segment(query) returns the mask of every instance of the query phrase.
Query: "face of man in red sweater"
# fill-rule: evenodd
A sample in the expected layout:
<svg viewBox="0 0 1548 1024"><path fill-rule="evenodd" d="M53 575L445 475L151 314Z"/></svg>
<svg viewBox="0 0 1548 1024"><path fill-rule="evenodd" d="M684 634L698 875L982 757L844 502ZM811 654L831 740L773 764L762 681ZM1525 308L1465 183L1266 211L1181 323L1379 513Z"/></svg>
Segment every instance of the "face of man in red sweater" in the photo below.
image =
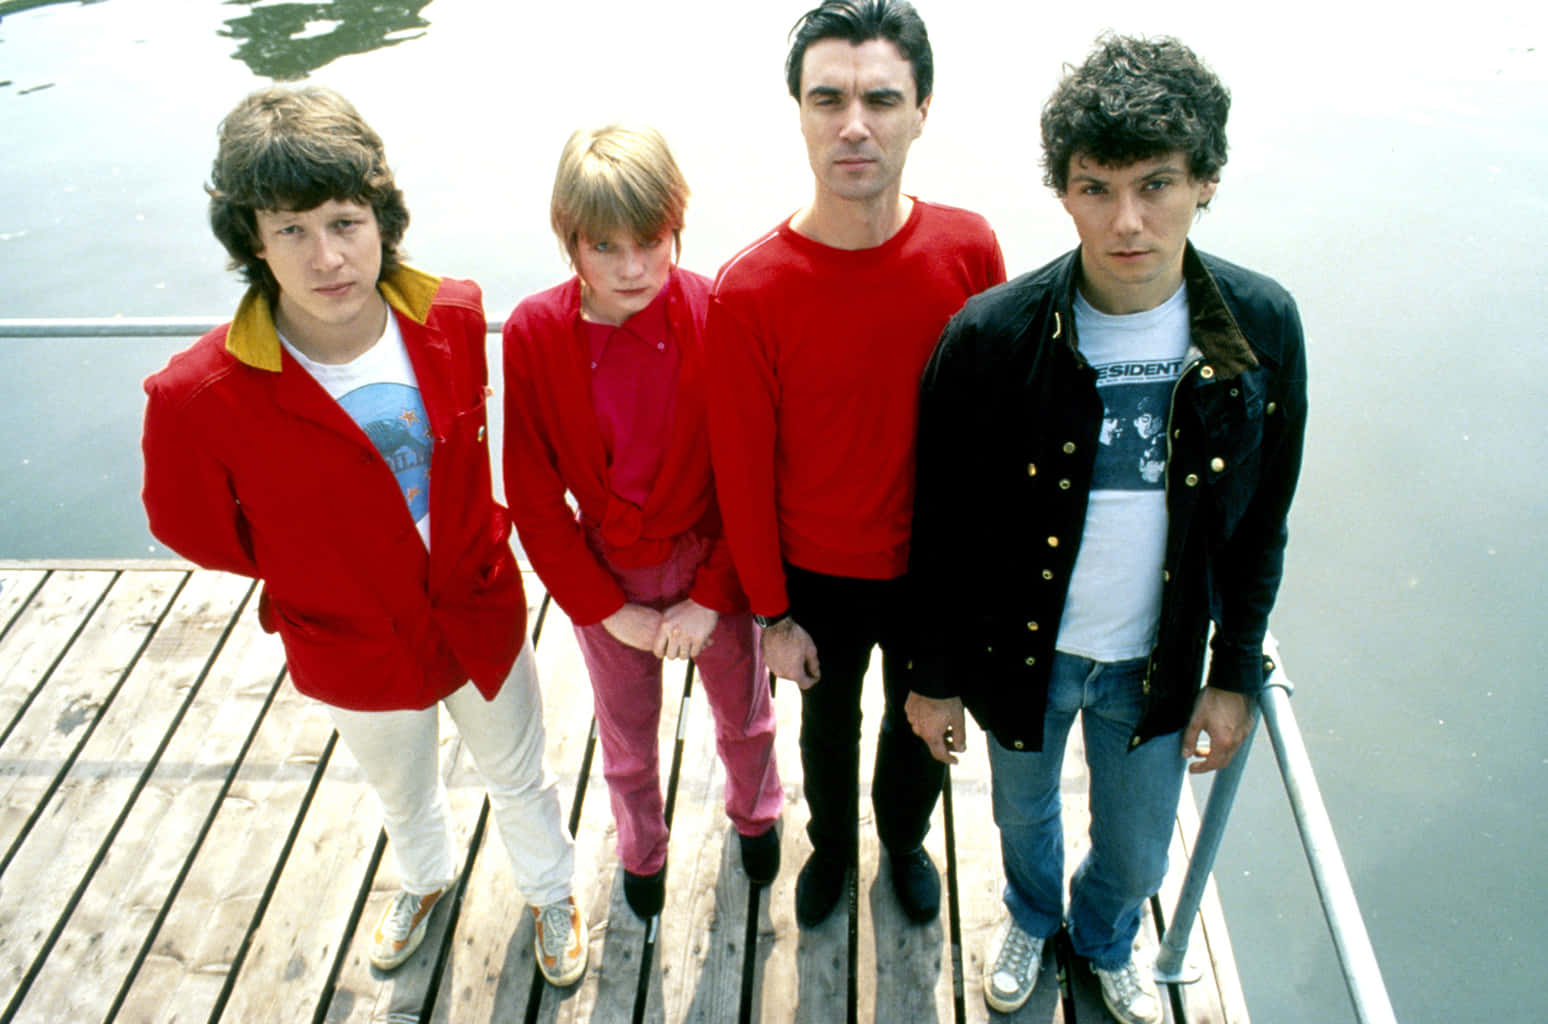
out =
<svg viewBox="0 0 1548 1024"><path fill-rule="evenodd" d="M800 119L810 162L819 190L841 199L864 202L897 192L910 146L922 133L930 99L918 104L911 66L890 40L874 39L855 45L843 39L829 38L814 42L804 53L801 78Z"/></svg>

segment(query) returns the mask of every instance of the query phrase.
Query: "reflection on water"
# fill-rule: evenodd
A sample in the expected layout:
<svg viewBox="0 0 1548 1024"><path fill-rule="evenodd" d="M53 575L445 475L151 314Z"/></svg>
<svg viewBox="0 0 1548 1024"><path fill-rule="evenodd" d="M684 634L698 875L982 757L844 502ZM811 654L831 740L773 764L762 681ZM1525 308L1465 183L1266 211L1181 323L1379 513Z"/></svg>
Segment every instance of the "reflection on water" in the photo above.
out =
<svg viewBox="0 0 1548 1024"><path fill-rule="evenodd" d="M0 0L0 17L48 6L66 3L74 3L84 6L106 2L106 0Z"/></svg>
<svg viewBox="0 0 1548 1024"><path fill-rule="evenodd" d="M280 81L297 81L342 56L362 53L419 38L430 23L418 13L430 2L388 2L384 0L333 0L329 2L261 4L261 0L227 0L228 5L250 7L249 13L225 21L229 30L218 33L241 42L232 56L246 64L256 75Z"/></svg>

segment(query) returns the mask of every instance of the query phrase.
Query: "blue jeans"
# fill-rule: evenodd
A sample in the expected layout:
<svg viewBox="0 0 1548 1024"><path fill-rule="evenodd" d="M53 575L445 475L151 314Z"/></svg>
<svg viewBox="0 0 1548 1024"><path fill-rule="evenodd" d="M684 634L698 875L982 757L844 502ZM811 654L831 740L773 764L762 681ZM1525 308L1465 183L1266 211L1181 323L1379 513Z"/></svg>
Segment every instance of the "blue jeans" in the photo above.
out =
<svg viewBox="0 0 1548 1024"><path fill-rule="evenodd" d="M1019 926L1031 936L1051 937L1063 922L1064 845L1061 818L1060 779L1066 740L1077 712L1081 712L1090 779L1091 849L1072 879L1068 920L1074 951L1107 970L1128 962L1145 901L1160 888L1166 869L1168 848L1186 766L1177 733L1157 737L1130 751L1130 738L1144 708L1142 689L1146 659L1105 663L1059 653L1052 665L1042 751L1029 753L1007 749L989 740L994 816L999 829L1006 880L1004 902Z"/></svg>

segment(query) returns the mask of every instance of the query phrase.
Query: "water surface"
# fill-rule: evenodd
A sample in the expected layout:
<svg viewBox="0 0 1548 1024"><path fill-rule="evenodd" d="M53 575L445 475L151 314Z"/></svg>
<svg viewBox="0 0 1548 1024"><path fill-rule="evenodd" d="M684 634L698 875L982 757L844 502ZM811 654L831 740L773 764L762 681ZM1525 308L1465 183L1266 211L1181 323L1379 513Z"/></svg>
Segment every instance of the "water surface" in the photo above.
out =
<svg viewBox="0 0 1548 1024"><path fill-rule="evenodd" d="M1251 12L1236 4L1104 4L1081 8L920 0L938 56L936 97L904 182L909 192L985 212L998 231L1013 275L1074 244L1068 218L1039 182L1036 116L1064 61L1080 60L1099 30L1178 34L1211 62L1234 92L1230 160L1217 198L1192 235L1200 246L1278 277L1298 298L1308 332L1313 416L1276 629L1298 691L1295 703L1400 1017L1406 1023L1535 1019L1548 917L1542 851L1548 841L1548 720L1536 673L1548 654L1548 434L1541 412L1548 360L1542 242L1548 231L1548 75L1542 5L1486 0L1436 18L1323 2ZM406 243L416 264L480 281L492 316L566 273L545 217L558 148L573 127L619 119L649 120L666 132L694 189L683 262L705 273L808 198L810 177L781 71L786 31L806 4L591 3L581 6L364 1L0 3L0 316L228 315L240 291L205 223L203 191L219 117L250 88L302 76L345 92L382 134L414 217ZM0 342L0 558L160 556L137 507L139 381L183 341ZM1267 744L1257 749L1218 872L1253 1018L1261 1024L1352 1019Z"/></svg>

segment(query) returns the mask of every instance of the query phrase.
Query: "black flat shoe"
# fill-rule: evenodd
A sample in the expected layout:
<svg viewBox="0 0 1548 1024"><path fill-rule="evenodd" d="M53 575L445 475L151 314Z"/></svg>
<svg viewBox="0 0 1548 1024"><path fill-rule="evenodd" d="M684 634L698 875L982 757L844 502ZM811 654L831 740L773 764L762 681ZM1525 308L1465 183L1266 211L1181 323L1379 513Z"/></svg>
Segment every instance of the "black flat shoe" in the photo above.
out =
<svg viewBox="0 0 1548 1024"><path fill-rule="evenodd" d="M798 875L796 891L796 915L799 926L810 928L822 923L832 912L843 892L847 874L847 863L842 859L825 856L814 852L808 859Z"/></svg>
<svg viewBox="0 0 1548 1024"><path fill-rule="evenodd" d="M780 864L780 841L776 828L771 826L764 832L755 836L738 835L743 868L752 884L759 885L770 885L777 876Z"/></svg>
<svg viewBox="0 0 1548 1024"><path fill-rule="evenodd" d="M891 882L896 895L907 917L915 923L926 923L938 918L940 901L940 881L938 873L929 855L921 846L912 851L900 854L889 854Z"/></svg>
<svg viewBox="0 0 1548 1024"><path fill-rule="evenodd" d="M643 920L647 920L659 914L664 904L666 866L651 875L638 875L625 870L624 875L624 893L626 901L635 914Z"/></svg>

